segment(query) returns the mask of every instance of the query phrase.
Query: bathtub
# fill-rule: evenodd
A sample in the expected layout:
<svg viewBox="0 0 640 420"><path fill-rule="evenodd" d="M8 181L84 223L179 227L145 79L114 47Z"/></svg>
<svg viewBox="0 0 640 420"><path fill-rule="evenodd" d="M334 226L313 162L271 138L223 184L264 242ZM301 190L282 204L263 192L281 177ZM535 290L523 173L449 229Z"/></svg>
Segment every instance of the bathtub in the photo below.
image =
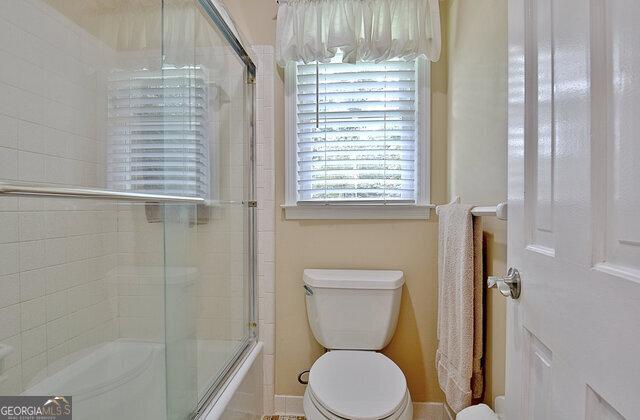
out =
<svg viewBox="0 0 640 420"><path fill-rule="evenodd" d="M165 353L163 344L119 340L101 344L71 355L60 362L66 366L25 390L22 395L71 395L73 399L73 419L95 419L99 420L126 419L144 419L167 420L166 409L165 376ZM201 418L208 420L240 420L261 419L263 409L263 392L262 343L258 342L248 349L240 362L234 368L219 391L202 411ZM201 356L209 355L212 361L220 359L215 355L221 350L220 343L203 342Z"/></svg>
<svg viewBox="0 0 640 420"><path fill-rule="evenodd" d="M262 342L257 342L248 352L231 374L220 391L202 411L201 419L208 420L258 420L262 418L263 410L263 375L262 352L263 346Z"/></svg>
<svg viewBox="0 0 640 420"><path fill-rule="evenodd" d="M164 346L156 343L148 343L123 340L117 340L89 348L69 356L63 361L66 366L55 373L25 390L22 395L71 395L73 399L73 419L95 419L104 420L117 418L126 419L166 419Z"/></svg>

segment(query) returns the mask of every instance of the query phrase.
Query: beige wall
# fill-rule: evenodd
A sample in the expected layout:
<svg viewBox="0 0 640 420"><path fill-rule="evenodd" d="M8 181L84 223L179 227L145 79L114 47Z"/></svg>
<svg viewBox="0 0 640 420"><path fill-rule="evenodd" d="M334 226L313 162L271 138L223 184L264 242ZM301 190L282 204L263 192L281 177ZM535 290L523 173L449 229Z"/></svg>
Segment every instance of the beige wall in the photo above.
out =
<svg viewBox="0 0 640 420"><path fill-rule="evenodd" d="M394 338L384 352L399 364L406 374L412 396L415 401L439 401L443 398L437 384L434 363L436 344L436 253L437 223L435 218L429 221L286 221L278 211L276 224L276 394L302 395L304 387L297 382L297 374L309 368L323 350L315 340L308 326L302 284L302 272L304 268L382 268L403 270L406 277L406 284L398 327ZM447 62L446 49L440 62L432 66L432 161L431 178L432 200L439 203L446 198L446 117ZM242 32L255 44L275 44L275 1L255 0L226 0L227 7ZM276 183L276 204L282 204L284 200L284 149L283 78L282 71L278 70L275 83Z"/></svg>
<svg viewBox="0 0 640 420"><path fill-rule="evenodd" d="M452 0L447 3L449 10L449 23L448 27L450 52L448 59L449 74L448 83L449 101L448 130L448 184L450 197L460 196L463 202L490 205L506 200L507 153L506 112L507 0ZM486 340L486 376L485 401L491 403L496 395L504 394L505 325L506 310L505 299L494 290L487 293ZM506 269L506 222L484 217L486 257L486 271L488 275L502 275Z"/></svg>
<svg viewBox="0 0 640 420"><path fill-rule="evenodd" d="M437 219L422 221L288 221L278 211L276 226L276 394L301 395L305 388L297 383L297 374L310 367L323 350L316 342L308 326L302 286L302 270L307 267L330 268L393 268L405 271L406 283L398 328L392 341L385 351L405 372L414 401L443 401L443 396L437 384L434 362L436 345L436 291ZM442 59L432 66L431 198L433 202L443 202L448 196L460 195L465 202L493 204L506 198L506 121L505 116L506 0L453 0L441 3L444 46ZM487 334L487 402L504 390L504 299L491 293L488 297ZM224 0L240 29L253 44L275 44L275 0ZM277 205L284 202L284 153L283 72L278 68L275 83L276 187ZM487 272L504 272L506 256L506 225L486 217ZM448 135L447 126L457 125ZM456 53L449 58L448 49ZM447 97L453 89L456 95Z"/></svg>

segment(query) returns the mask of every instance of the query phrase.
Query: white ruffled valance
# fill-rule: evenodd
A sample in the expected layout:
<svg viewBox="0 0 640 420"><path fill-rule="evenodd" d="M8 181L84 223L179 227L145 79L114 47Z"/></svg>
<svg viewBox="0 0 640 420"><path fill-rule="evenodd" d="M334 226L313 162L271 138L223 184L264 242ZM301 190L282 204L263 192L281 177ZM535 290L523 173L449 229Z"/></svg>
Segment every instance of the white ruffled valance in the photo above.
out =
<svg viewBox="0 0 640 420"><path fill-rule="evenodd" d="M288 61L321 62L329 62L340 49L344 54L342 61L348 63L364 61L381 61L395 58L412 59L424 54L430 61L438 61L441 49L440 18L438 0L280 0L277 17L276 58L279 64L284 67Z"/></svg>

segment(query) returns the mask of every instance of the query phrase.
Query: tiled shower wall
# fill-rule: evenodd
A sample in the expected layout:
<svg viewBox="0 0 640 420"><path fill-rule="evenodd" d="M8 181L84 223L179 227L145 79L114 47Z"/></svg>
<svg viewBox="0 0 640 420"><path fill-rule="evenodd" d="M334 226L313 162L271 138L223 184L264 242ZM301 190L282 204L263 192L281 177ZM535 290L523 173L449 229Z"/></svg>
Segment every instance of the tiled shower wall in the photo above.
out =
<svg viewBox="0 0 640 420"><path fill-rule="evenodd" d="M112 277L117 261L117 211L115 203L82 200L3 197L0 202L0 342L13 350L5 360L0 385L0 394L18 393L60 366L68 354L117 337L117 305ZM113 55L110 49L42 2L24 1L1 1L0 6L0 154L0 179L4 181L40 182L98 188L104 184L104 146L99 106L104 103L104 83L100 77L100 68L106 68Z"/></svg>
<svg viewBox="0 0 640 420"><path fill-rule="evenodd" d="M0 394L17 394L71 362L67 356L96 344L121 338L160 342L164 341L164 224L147 222L143 205L88 200L0 197L0 343L13 349L0 373ZM105 188L106 137L106 71L137 59L146 62L153 68L160 55L150 51L116 52L40 0L0 0L0 181L46 183L59 185ZM259 254L260 337L265 343L265 408L273 407L274 303L273 90L273 52L271 47L259 48L258 82L256 98L259 219ZM243 247L230 240L224 243L234 249L219 249L220 243L205 242L208 252L200 255L202 264L212 263L198 288L202 298L189 308L198 311L198 338L236 340L242 335L243 321L241 310L241 279L242 253L234 251ZM199 241L223 233L229 236L242 222L238 218L217 230L218 221L214 216L209 224L176 231ZM210 256L217 251L231 267L224 272L232 275L235 262L237 275L223 285L226 291L221 301L218 287L224 278L213 278L224 264ZM229 129L230 143L242 143L242 132ZM237 179L238 168L227 164L228 178ZM238 152L221 151L221 157L242 155ZM242 115L237 109L229 109L231 116ZM223 186L235 187L222 178ZM212 314L206 311L228 308ZM231 128L242 123L230 121ZM199 235L187 234L197 229Z"/></svg>
<svg viewBox="0 0 640 420"><path fill-rule="evenodd" d="M265 414L272 414L274 410L274 376L275 342L275 261L274 253L275 247L275 183L274 166L274 52L272 46L253 46L257 58L256 113L256 132L257 136L256 155L256 172L258 211L258 285L259 307L259 323L260 339L264 344L263 376L264 390L263 407Z"/></svg>

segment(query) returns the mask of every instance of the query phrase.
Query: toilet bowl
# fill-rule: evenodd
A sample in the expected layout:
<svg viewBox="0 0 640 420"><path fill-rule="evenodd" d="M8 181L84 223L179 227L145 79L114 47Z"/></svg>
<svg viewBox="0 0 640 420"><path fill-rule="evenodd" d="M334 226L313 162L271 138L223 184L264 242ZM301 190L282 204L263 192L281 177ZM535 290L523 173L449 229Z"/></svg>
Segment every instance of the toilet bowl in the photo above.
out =
<svg viewBox="0 0 640 420"><path fill-rule="evenodd" d="M315 362L310 371L309 382L303 401L306 417L311 420L334 419L339 420L344 419L369 420L379 419L400 420L410 420L413 414L412 403L403 373L392 361L382 354L370 351L335 350L324 354Z"/></svg>
<svg viewBox="0 0 640 420"><path fill-rule="evenodd" d="M310 420L336 419L377 420L411 420L413 415L412 403L404 374L394 362L382 354L376 353L388 344L395 330L398 318L402 287L404 283L403 273L399 271L369 270L329 270L307 269L303 275L308 319L314 336L323 347L330 350L314 362L310 370L308 385L304 395L303 406L306 417Z"/></svg>

